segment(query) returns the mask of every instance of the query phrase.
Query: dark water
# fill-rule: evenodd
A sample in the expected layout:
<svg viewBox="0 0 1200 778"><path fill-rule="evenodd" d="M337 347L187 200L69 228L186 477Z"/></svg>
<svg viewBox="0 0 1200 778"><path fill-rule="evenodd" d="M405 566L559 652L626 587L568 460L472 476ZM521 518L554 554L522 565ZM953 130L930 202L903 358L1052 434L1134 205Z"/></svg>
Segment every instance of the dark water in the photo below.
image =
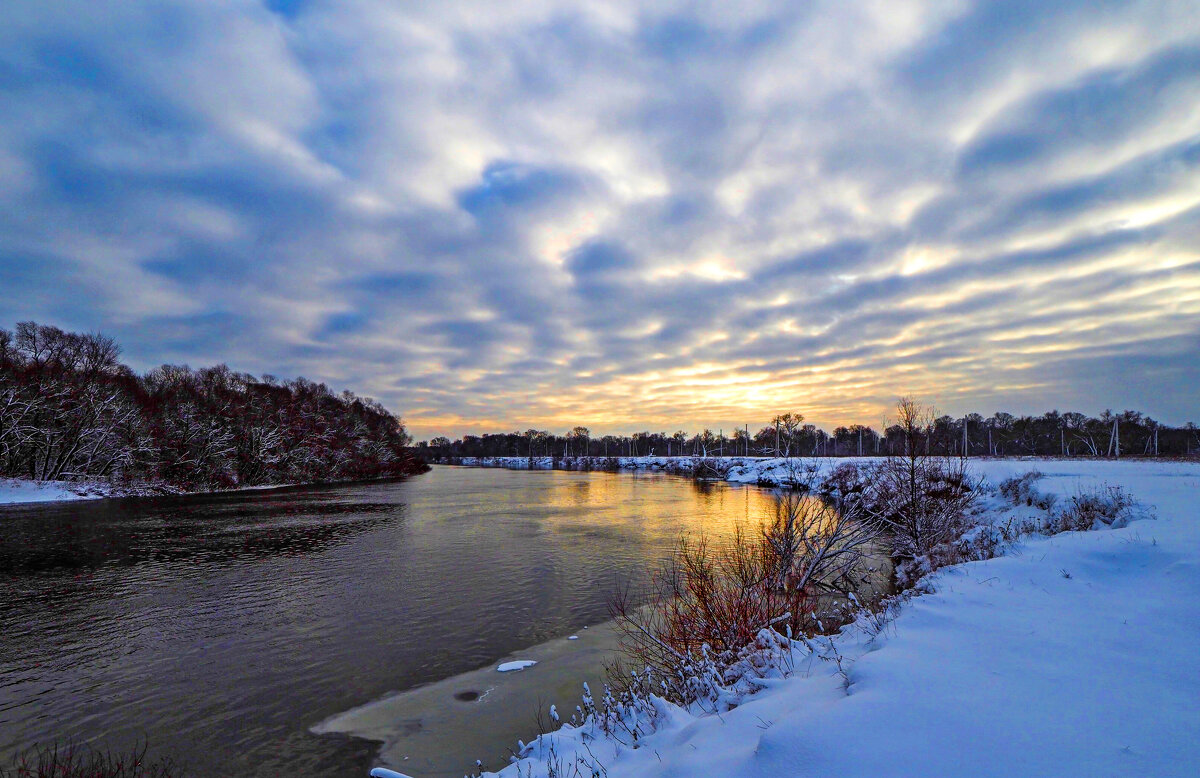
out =
<svg viewBox="0 0 1200 778"><path fill-rule="evenodd" d="M607 595L666 555L682 532L727 533L739 520L757 520L774 509L768 492L722 484L703 486L669 476L439 468L404 482L189 497L0 508L0 757L38 741L69 738L115 748L146 739L153 754L168 755L195 776L364 776L378 746L349 736L313 736L308 728L337 713L385 695L478 668L514 651L607 619Z"/></svg>

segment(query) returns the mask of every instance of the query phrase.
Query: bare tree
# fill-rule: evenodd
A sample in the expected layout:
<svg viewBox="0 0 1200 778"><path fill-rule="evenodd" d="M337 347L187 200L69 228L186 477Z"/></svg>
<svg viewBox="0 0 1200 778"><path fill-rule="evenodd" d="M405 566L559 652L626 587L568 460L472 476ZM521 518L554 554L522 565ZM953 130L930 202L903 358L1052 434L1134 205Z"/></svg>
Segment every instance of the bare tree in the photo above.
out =
<svg viewBox="0 0 1200 778"><path fill-rule="evenodd" d="M743 453L748 454L748 449L750 438L748 430L741 428L736 428L733 433L732 438L735 453Z"/></svg>
<svg viewBox="0 0 1200 778"><path fill-rule="evenodd" d="M788 457L792 455L793 446L799 442L796 438L796 433L803 423L804 419L803 413L786 412L775 417L771 422L776 426L777 434L776 454Z"/></svg>
<svg viewBox="0 0 1200 778"><path fill-rule="evenodd" d="M590 430L584 426L577 426L569 433L569 437L575 440L582 448L582 455L587 457L590 440Z"/></svg>
<svg viewBox="0 0 1200 778"><path fill-rule="evenodd" d="M413 459L404 450L410 441L402 421L373 400L344 392L336 397L326 386L299 379L282 385L273 379L262 382L222 365L195 371L185 366L162 365L141 378L119 362L119 349L112 339L99 334L77 334L24 321L12 333L0 329L0 474L47 480L94 478L158 480L187 487L354 478L412 472Z"/></svg>
<svg viewBox="0 0 1200 778"><path fill-rule="evenodd" d="M892 537L894 556L903 559L915 559L926 554L937 545L952 540L975 496L964 458L931 455L927 446L928 436L936 415L933 408L921 404L911 397L903 397L897 400L895 425L898 429L903 451L887 458L872 474L867 511Z"/></svg>

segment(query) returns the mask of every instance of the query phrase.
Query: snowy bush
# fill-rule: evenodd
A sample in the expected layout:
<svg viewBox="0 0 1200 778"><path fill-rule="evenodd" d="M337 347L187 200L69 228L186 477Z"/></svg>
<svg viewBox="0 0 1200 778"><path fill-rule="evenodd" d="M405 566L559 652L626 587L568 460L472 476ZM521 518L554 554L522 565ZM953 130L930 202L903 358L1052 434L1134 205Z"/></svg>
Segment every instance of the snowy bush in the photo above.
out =
<svg viewBox="0 0 1200 778"><path fill-rule="evenodd" d="M722 661L706 648L684 658L667 673L649 667L628 674L619 684L606 684L598 701L585 682L581 701L571 716L556 732L543 734L528 744L520 740L512 756L519 776L557 778L607 775L607 769L589 745L602 740L609 748L638 750L646 738L683 712L693 715L728 712L775 679L792 674L796 653L806 654L812 650L803 641L793 641L771 629L762 629L751 643L736 652L732 661ZM560 741L571 744L570 757L559 750ZM691 702L679 703L685 697Z"/></svg>
<svg viewBox="0 0 1200 778"><path fill-rule="evenodd" d="M1001 495L1015 506L1022 505L1039 508L1043 510L1050 510L1056 502L1056 495L1041 493L1036 487L1036 483L1045 476L1037 470L1031 470L1019 476L1012 477L1000 483L998 489Z"/></svg>
<svg viewBox="0 0 1200 778"><path fill-rule="evenodd" d="M709 457L696 460L693 464L691 470L692 477L699 480L722 480L727 476L733 465L729 462L721 459Z"/></svg>
<svg viewBox="0 0 1200 778"><path fill-rule="evenodd" d="M843 502L848 500L857 499L869 489L872 467L862 467L852 462L846 462L836 466L825 476L820 485L821 493L828 498Z"/></svg>
<svg viewBox="0 0 1200 778"><path fill-rule="evenodd" d="M892 554L898 565L897 583L902 587L942 565L956 561L934 559L943 553L976 524L971 515L976 506L980 483L971 475L964 460L937 458L895 457L871 468L860 475L861 486L846 494L844 500L861 505L865 515L878 524L890 541Z"/></svg>
<svg viewBox="0 0 1200 778"><path fill-rule="evenodd" d="M891 541L892 556L897 562L897 580L903 587L938 566L930 554L951 544L970 528L969 513L976 503L980 482L971 475L966 459L931 455L927 433L934 425L934 409L920 404L912 398L901 398L896 405L898 417L895 429L903 444L902 452L889 456L860 478L866 487L850 501L863 506L865 514L881 525Z"/></svg>
<svg viewBox="0 0 1200 778"><path fill-rule="evenodd" d="M1055 517L1056 531L1083 531L1105 526L1116 528L1124 527L1136 517L1134 509L1137 504L1130 494L1119 486L1107 485L1096 490L1079 492L1071 496L1061 511Z"/></svg>
<svg viewBox="0 0 1200 778"><path fill-rule="evenodd" d="M1120 529L1139 516L1137 501L1120 486L1107 485L1089 490L1082 490L1071 496L1061 508L1056 508L1057 502L1056 495L1042 493L1036 487L1037 481L1044 477L1040 472L1032 471L1007 479L998 486L998 492L1012 505L1038 508L1048 514L1043 518L1028 517L1007 526L1008 539L1013 539L1022 534L1037 532L1048 534L1071 531L1085 531L1107 526Z"/></svg>

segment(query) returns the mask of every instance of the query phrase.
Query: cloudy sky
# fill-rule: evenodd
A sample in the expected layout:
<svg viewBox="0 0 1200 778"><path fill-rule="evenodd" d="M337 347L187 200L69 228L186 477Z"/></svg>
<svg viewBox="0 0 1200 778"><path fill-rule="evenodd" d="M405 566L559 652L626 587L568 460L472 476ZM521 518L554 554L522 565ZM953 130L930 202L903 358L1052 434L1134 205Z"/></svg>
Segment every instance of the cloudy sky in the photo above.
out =
<svg viewBox="0 0 1200 778"><path fill-rule="evenodd" d="M131 366L226 363L245 372L307 377L374 396L405 416L417 435L589 424L595 432L758 425L780 410L800 410L817 423L877 423L895 394L918 393L948 413L1137 407L1171 424L1200 417L1200 16L1194 2L654 2L404 2L393 0L8 0L0 30L0 327L27 319L116 335Z"/></svg>

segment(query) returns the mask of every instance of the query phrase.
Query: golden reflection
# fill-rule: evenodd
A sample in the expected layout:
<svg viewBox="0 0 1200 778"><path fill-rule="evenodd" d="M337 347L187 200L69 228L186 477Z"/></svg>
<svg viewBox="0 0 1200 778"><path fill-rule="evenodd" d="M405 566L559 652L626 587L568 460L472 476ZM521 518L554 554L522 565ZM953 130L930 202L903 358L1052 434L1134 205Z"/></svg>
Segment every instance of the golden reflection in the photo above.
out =
<svg viewBox="0 0 1200 778"><path fill-rule="evenodd" d="M703 537L718 545L731 542L740 531L744 538L754 536L777 519L784 507L779 493L753 486L742 486L720 481L687 481L687 488L681 488L681 477L655 473L552 471L538 471L524 475L542 481L547 493L538 503L547 531L582 536L622 534L640 546L668 549L682 536ZM790 499L812 500L824 511L825 507L813 498L791 495Z"/></svg>

